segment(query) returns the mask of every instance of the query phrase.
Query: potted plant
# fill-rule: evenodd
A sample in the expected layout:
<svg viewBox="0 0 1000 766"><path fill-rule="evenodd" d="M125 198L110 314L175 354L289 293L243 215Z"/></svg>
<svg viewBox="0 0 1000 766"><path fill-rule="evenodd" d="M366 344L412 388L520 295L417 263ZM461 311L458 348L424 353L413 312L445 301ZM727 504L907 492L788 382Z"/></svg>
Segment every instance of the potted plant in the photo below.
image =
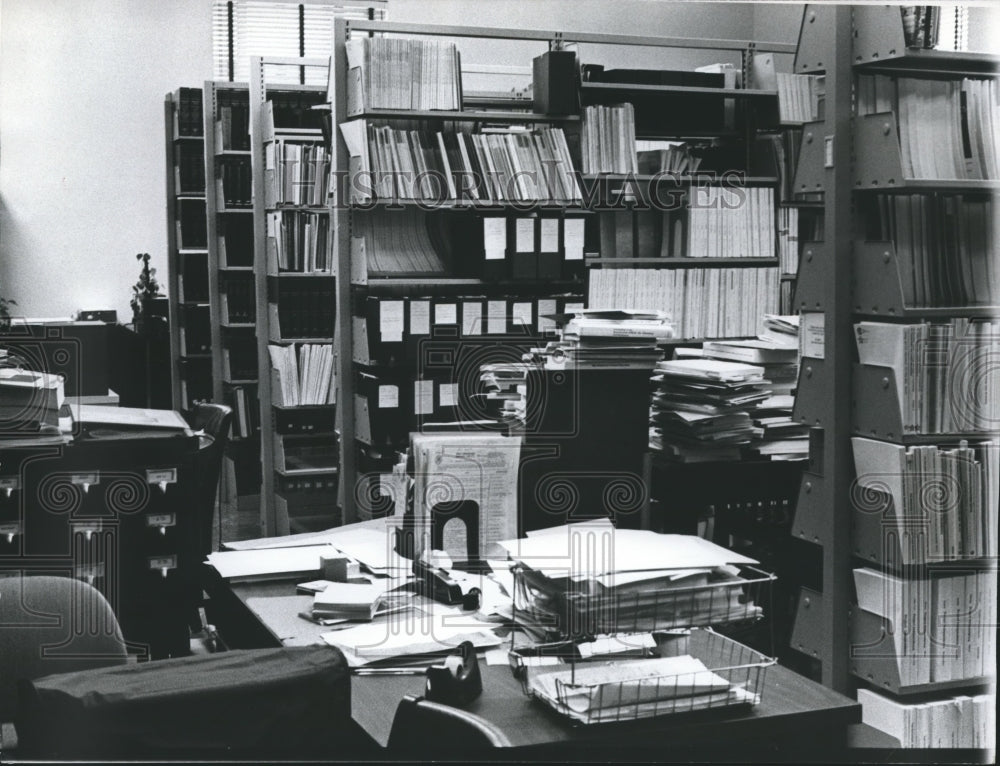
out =
<svg viewBox="0 0 1000 766"><path fill-rule="evenodd" d="M6 331L10 328L11 322L11 315L10 308L17 305L15 300L0 297L0 332Z"/></svg>
<svg viewBox="0 0 1000 766"><path fill-rule="evenodd" d="M133 313L133 323L137 333L143 332L149 313L151 301L160 296L159 289L159 284L156 279L156 269L149 266L150 255L146 253L137 253L136 259L142 261L142 268L137 282L133 287L133 293L130 303Z"/></svg>

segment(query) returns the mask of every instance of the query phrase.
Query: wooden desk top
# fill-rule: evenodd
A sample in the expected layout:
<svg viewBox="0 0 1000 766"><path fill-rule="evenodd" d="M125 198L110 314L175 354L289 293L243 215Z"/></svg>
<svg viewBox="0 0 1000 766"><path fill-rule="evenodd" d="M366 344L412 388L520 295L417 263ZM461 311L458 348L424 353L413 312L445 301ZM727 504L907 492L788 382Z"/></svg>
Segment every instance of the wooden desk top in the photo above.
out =
<svg viewBox="0 0 1000 766"><path fill-rule="evenodd" d="M480 659L484 694L467 707L470 711L500 726L516 748L576 744L587 747L605 745L648 747L669 742L672 747L701 746L705 743L746 741L766 745L792 735L845 737L848 724L861 722L860 704L776 664L766 670L761 704L724 715L716 710L639 721L575 727L538 702L527 697L507 666L489 666ZM233 584L231 591L278 642L288 645L304 645L321 642L319 636L328 629L298 617L298 612L310 603L311 596L296 596L293 582ZM352 712L354 720L382 747L387 743L396 706L405 694L422 694L424 687L423 675L367 676L352 677Z"/></svg>

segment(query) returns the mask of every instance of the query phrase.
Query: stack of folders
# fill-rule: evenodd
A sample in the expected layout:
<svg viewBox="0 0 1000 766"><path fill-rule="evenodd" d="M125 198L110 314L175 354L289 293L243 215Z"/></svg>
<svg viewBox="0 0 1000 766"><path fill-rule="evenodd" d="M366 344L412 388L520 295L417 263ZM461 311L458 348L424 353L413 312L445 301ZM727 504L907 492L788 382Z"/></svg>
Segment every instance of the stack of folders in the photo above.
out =
<svg viewBox="0 0 1000 766"><path fill-rule="evenodd" d="M860 364L892 369L904 434L993 432L1000 417L1000 378L990 373L1000 352L1000 322L993 320L976 321L964 318L912 324L861 322L854 325Z"/></svg>
<svg viewBox="0 0 1000 766"><path fill-rule="evenodd" d="M813 122L819 119L819 103L823 87L824 77L815 75L799 75L784 73L777 73L778 98L780 119L783 124Z"/></svg>
<svg viewBox="0 0 1000 766"><path fill-rule="evenodd" d="M922 702L902 702L868 689L862 688L857 690L857 700L862 706L862 722L898 739L902 748L957 748L996 749L996 696L992 693L982 693L971 696L963 695Z"/></svg>
<svg viewBox="0 0 1000 766"><path fill-rule="evenodd" d="M854 569L854 579L860 609L886 619L896 657L888 658L897 664L901 687L945 681L970 680L996 677L997 573L996 569L922 579L907 579L869 568ZM877 657L885 658L884 649Z"/></svg>
<svg viewBox="0 0 1000 766"><path fill-rule="evenodd" d="M341 123L340 129L351 156L359 159L352 191L355 202L384 201L422 201L427 203L528 201L546 203L579 203L582 199L565 136L561 128L513 126L484 129L480 132L430 132L371 125L365 119Z"/></svg>
<svg viewBox="0 0 1000 766"><path fill-rule="evenodd" d="M996 124L997 109L1000 104L1000 86L994 78L954 80L891 78L884 75L860 76L858 91L858 112L861 116L893 111L898 117L902 170L905 177L929 179L1000 179L1000 140Z"/></svg>
<svg viewBox="0 0 1000 766"><path fill-rule="evenodd" d="M997 509L1000 504L1000 443L987 442L971 445L963 442L953 448L931 445L906 447L888 442L855 437L852 442L858 487L891 496L895 517L894 532L898 535L901 563L905 565L947 560L997 556Z"/></svg>
<svg viewBox="0 0 1000 766"><path fill-rule="evenodd" d="M564 318L559 341L553 342L552 356L558 358L561 352L567 366L579 369L586 369L606 367L652 369L663 354L659 344L675 336L673 324L665 313L634 310L586 310Z"/></svg>
<svg viewBox="0 0 1000 766"><path fill-rule="evenodd" d="M757 563L696 536L653 533L649 531L617 529L606 519L542 529L528 533L526 538L499 542L516 563L515 618L530 632L553 628L563 636L572 636L575 631L597 634L633 633L696 625L716 625L759 618L762 610L747 597L746 584L735 565Z"/></svg>
<svg viewBox="0 0 1000 766"><path fill-rule="evenodd" d="M761 386L772 394L749 410L753 423L753 438L750 450L774 460L800 459L808 456L808 428L793 421L794 391L798 373L798 315L785 316L765 315L763 320L764 328L756 340L709 341L703 344L702 354L706 358L746 363L762 366L766 380Z"/></svg>
<svg viewBox="0 0 1000 766"><path fill-rule="evenodd" d="M957 195L921 195L878 195L868 209L867 237L872 240L891 241L895 246L904 302L914 307L993 306L1000 304L1000 268L996 263L995 209L991 199Z"/></svg>
<svg viewBox="0 0 1000 766"><path fill-rule="evenodd" d="M455 43L441 40L358 36L348 40L345 45L348 69L360 69L361 94L356 111L386 109L411 110L457 110L461 108L461 71L459 54Z"/></svg>
<svg viewBox="0 0 1000 766"><path fill-rule="evenodd" d="M770 397L762 367L735 362L698 358L659 362L651 379L655 385L650 412L650 447L683 462L724 460L738 460L741 456L741 448L750 444L754 434L754 426L749 411Z"/></svg>
<svg viewBox="0 0 1000 766"><path fill-rule="evenodd" d="M531 365L527 362L486 363L480 367L480 382L484 391L483 395L486 401L484 408L490 416L518 430L524 425L526 414L526 391L528 370Z"/></svg>
<svg viewBox="0 0 1000 766"><path fill-rule="evenodd" d="M581 138L582 146L582 171L589 174L606 173L628 174L638 172L636 145L634 106L630 103L611 106L588 106L584 108Z"/></svg>
<svg viewBox="0 0 1000 766"><path fill-rule="evenodd" d="M276 404L280 406L296 406L335 403L336 389L332 347L328 344L307 344L283 346L268 345L272 371L277 374L280 384L272 389Z"/></svg>

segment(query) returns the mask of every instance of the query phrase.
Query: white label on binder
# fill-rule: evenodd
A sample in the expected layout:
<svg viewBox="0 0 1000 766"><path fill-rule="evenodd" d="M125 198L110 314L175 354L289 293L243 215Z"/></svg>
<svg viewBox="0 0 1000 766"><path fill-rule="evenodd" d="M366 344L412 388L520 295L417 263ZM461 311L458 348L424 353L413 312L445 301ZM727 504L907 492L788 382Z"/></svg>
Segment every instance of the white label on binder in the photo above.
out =
<svg viewBox="0 0 1000 766"><path fill-rule="evenodd" d="M441 407L454 407L457 403L457 394L458 384L450 383L452 384L441 384L439 391L439 401Z"/></svg>
<svg viewBox="0 0 1000 766"><path fill-rule="evenodd" d="M568 261L573 260L582 260L584 257L584 219L580 218L566 218L563 223L564 225L564 259Z"/></svg>
<svg viewBox="0 0 1000 766"><path fill-rule="evenodd" d="M410 335L430 335L430 301L410 301Z"/></svg>
<svg viewBox="0 0 1000 766"><path fill-rule="evenodd" d="M380 306L380 312L379 329L381 341L396 343L403 341L404 325L404 301L381 301Z"/></svg>
<svg viewBox="0 0 1000 766"><path fill-rule="evenodd" d="M800 334L801 356L821 359L825 358L824 340L825 336L825 315L820 312L806 312L801 314L800 323Z"/></svg>
<svg viewBox="0 0 1000 766"><path fill-rule="evenodd" d="M555 329L555 321L546 317L546 315L551 315L556 313L557 309L556 301L551 299L540 299L538 302L538 330Z"/></svg>
<svg viewBox="0 0 1000 766"><path fill-rule="evenodd" d="M507 314L506 301L489 301L487 305L487 333L492 334L505 334L507 330Z"/></svg>
<svg viewBox="0 0 1000 766"><path fill-rule="evenodd" d="M483 221L485 260L503 260L506 253L506 219L502 217L486 217Z"/></svg>
<svg viewBox="0 0 1000 766"><path fill-rule="evenodd" d="M530 328L532 325L532 304L529 302L517 302L512 305L512 318L515 326L520 325Z"/></svg>
<svg viewBox="0 0 1000 766"><path fill-rule="evenodd" d="M555 218L542 218L540 222L540 244L539 251L549 253L558 252L559 246L559 220Z"/></svg>
<svg viewBox="0 0 1000 766"><path fill-rule="evenodd" d="M534 238L535 222L534 218L518 218L516 221L516 251L520 253L530 253L534 252L534 246L535 242Z"/></svg>
<svg viewBox="0 0 1000 766"><path fill-rule="evenodd" d="M478 302L464 302L462 305L462 333L467 336L482 335L482 304Z"/></svg>
<svg viewBox="0 0 1000 766"><path fill-rule="evenodd" d="M378 408L397 408L399 403L399 390L397 386L393 385L380 385L378 388Z"/></svg>
<svg viewBox="0 0 1000 766"><path fill-rule="evenodd" d="M457 324L457 304L451 303L439 304L435 306L435 312L434 321L435 325L440 324Z"/></svg>
<svg viewBox="0 0 1000 766"><path fill-rule="evenodd" d="M416 415L432 414L434 410L434 380L414 381L414 411Z"/></svg>

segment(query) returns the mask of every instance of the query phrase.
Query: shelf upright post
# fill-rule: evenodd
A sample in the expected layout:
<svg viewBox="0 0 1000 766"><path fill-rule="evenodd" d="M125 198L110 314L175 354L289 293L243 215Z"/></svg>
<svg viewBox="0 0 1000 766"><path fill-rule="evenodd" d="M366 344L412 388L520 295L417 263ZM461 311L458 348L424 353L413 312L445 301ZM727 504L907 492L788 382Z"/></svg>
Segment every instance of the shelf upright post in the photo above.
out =
<svg viewBox="0 0 1000 766"><path fill-rule="evenodd" d="M345 44L350 32L350 20L338 17L334 21L334 30L330 64L331 102L331 155L334 171L332 181L331 214L334 248L333 256L336 267L336 340L334 351L338 386L336 416L340 434L340 475L338 486L343 523L348 524L357 521L356 492L357 487L354 403L354 384L351 343L351 226L349 166L347 147L339 136L338 126L346 119L347 109L346 88L338 70L346 66Z"/></svg>
<svg viewBox="0 0 1000 766"><path fill-rule="evenodd" d="M179 217L177 208L174 165L175 159L175 111L177 107L173 94L168 94L165 99L166 171L166 201L168 277L167 284L170 360L171 398L173 409L182 409L183 405L181 401L180 346L179 272L181 257L178 252L180 241L178 234L178 223ZM148 381L147 383L147 404L148 402ZM148 378L148 369L144 377Z"/></svg>

